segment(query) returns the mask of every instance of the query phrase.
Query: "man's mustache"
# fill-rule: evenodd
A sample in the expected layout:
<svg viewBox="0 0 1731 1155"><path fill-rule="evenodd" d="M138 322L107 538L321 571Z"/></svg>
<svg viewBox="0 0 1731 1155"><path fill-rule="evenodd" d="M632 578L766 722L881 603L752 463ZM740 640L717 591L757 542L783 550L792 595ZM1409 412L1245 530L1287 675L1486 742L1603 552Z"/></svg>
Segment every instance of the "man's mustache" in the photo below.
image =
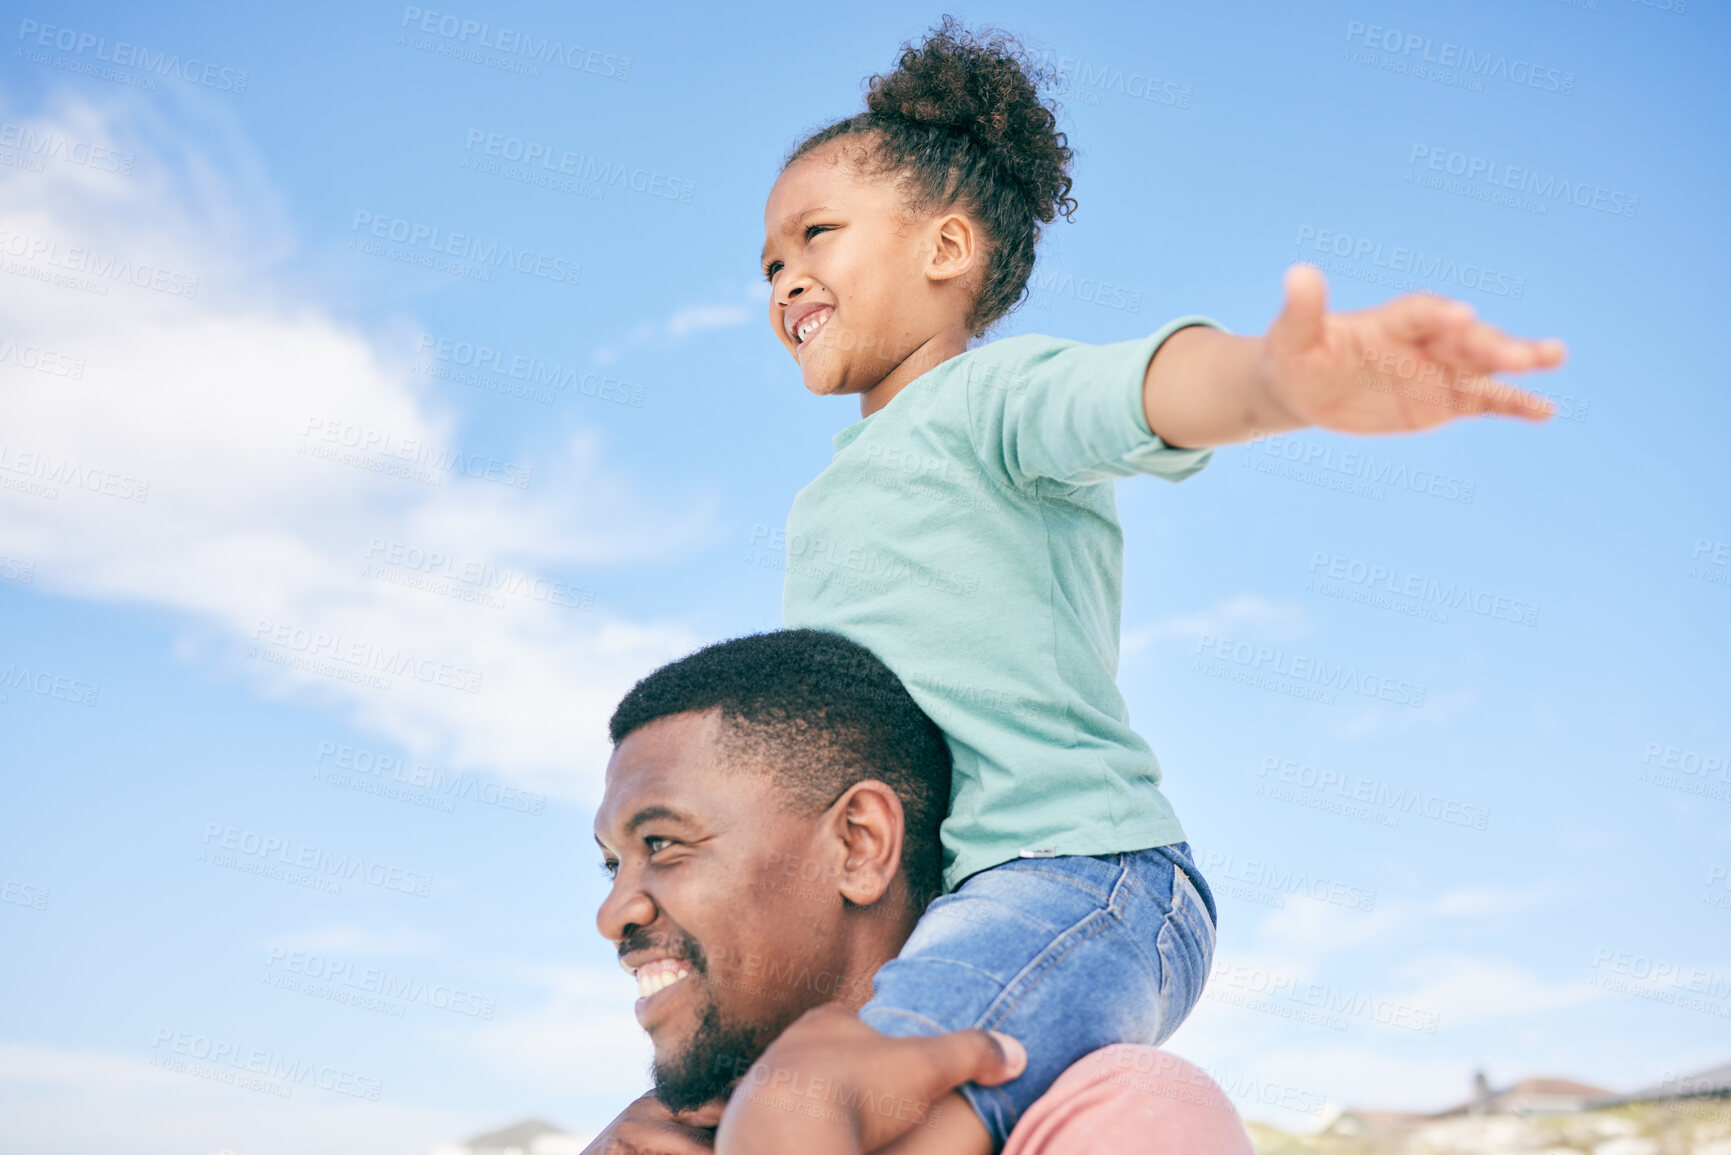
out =
<svg viewBox="0 0 1731 1155"><path fill-rule="evenodd" d="M707 962L705 953L700 943L688 932L681 931L676 935L655 935L642 928L632 928L618 943L618 953L621 958L635 952L649 952L689 962L698 974L707 974Z"/></svg>

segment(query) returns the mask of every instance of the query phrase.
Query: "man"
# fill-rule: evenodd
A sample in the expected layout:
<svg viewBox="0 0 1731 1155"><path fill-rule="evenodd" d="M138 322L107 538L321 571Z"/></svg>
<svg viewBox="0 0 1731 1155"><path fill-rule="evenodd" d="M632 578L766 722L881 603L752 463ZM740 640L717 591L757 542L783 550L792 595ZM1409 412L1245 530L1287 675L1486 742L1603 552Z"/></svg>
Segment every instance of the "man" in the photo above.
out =
<svg viewBox="0 0 1731 1155"><path fill-rule="evenodd" d="M809 1047L870 998L872 974L897 952L940 887L939 827L949 800L949 755L942 736L888 669L865 649L832 633L792 629L719 643L654 672L622 699L609 726L615 746L594 831L613 884L596 921L640 983L635 1016L653 1040L655 1092L631 1105L588 1150L595 1152L709 1152L728 1100L781 1111L789 1126L776 1151L875 1150L976 1155L991 1149L984 1127L953 1088L966 1081L995 1084L1019 1074L1019 1044L978 1030L926 1038L891 1039L860 1025L847 1047ZM1070 1098L1024 1123L1081 1135L1106 1152L1098 1122L1112 1113L1100 1090L1130 1069L1123 1057L1147 1048L1110 1048L1120 1069L1098 1052L1070 1070ZM1248 1150L1233 1114L1227 1138L1201 1150ZM1168 1065L1136 1072L1170 1079L1195 1069ZM1231 1107L1213 1088L1215 1120ZM1152 1106L1169 1112L1180 1100L1169 1094ZM873 1139L906 1131L893 1145Z"/></svg>

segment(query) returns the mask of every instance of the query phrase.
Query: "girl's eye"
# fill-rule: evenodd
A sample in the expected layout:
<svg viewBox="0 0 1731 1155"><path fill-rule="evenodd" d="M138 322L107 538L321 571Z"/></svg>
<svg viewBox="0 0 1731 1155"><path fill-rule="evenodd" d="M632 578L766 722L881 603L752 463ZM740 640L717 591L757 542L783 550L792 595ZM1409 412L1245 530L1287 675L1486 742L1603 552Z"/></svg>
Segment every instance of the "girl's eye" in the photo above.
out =
<svg viewBox="0 0 1731 1155"><path fill-rule="evenodd" d="M820 233L830 231L833 226L817 225L809 225L805 231L805 237L808 242Z"/></svg>
<svg viewBox="0 0 1731 1155"><path fill-rule="evenodd" d="M772 262L764 269L764 274L766 281L773 282L774 277L783 267L781 262Z"/></svg>

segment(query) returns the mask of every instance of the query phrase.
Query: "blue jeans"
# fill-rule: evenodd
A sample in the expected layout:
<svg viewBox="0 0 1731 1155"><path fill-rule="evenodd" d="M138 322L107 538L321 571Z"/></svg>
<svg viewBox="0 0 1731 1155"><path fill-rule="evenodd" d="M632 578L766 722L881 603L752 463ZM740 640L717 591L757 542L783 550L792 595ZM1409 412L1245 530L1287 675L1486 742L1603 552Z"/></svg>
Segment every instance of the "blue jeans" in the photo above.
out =
<svg viewBox="0 0 1731 1155"><path fill-rule="evenodd" d="M1000 1151L1021 1115L1072 1063L1100 1047L1117 1043L1157 1045L1167 1039L1196 1004L1211 967L1217 918L1212 892L1193 863L1187 843L1106 855L1017 859L977 873L929 906L897 958L880 967L860 1019L884 1035L926 1036L974 1027L1002 1031L1021 1041L1029 1056L1024 1074L995 1088L964 1084L961 1089Z"/></svg>

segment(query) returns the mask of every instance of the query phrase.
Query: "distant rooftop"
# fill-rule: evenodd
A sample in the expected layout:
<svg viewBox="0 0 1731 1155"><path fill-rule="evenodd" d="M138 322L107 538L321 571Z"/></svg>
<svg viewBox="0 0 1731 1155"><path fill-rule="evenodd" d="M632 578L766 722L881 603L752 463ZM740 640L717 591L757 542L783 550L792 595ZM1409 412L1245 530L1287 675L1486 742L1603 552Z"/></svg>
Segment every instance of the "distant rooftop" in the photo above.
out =
<svg viewBox="0 0 1731 1155"><path fill-rule="evenodd" d="M1598 1105L1610 1105L1629 1102L1642 1102L1678 1098L1731 1096L1731 1062L1694 1075L1684 1076L1668 1076L1659 1083L1625 1095L1611 1097Z"/></svg>
<svg viewBox="0 0 1731 1155"><path fill-rule="evenodd" d="M1481 1083L1478 1093L1470 1100L1438 1113L1437 1117L1473 1114L1527 1114L1578 1111L1588 1104L1612 1095L1607 1089L1568 1079L1551 1077L1529 1077L1509 1086L1493 1091Z"/></svg>
<svg viewBox="0 0 1731 1155"><path fill-rule="evenodd" d="M579 1155L586 1142L583 1138L568 1133L541 1119L527 1119L498 1130L475 1136L464 1143L440 1145L433 1148L429 1155Z"/></svg>

